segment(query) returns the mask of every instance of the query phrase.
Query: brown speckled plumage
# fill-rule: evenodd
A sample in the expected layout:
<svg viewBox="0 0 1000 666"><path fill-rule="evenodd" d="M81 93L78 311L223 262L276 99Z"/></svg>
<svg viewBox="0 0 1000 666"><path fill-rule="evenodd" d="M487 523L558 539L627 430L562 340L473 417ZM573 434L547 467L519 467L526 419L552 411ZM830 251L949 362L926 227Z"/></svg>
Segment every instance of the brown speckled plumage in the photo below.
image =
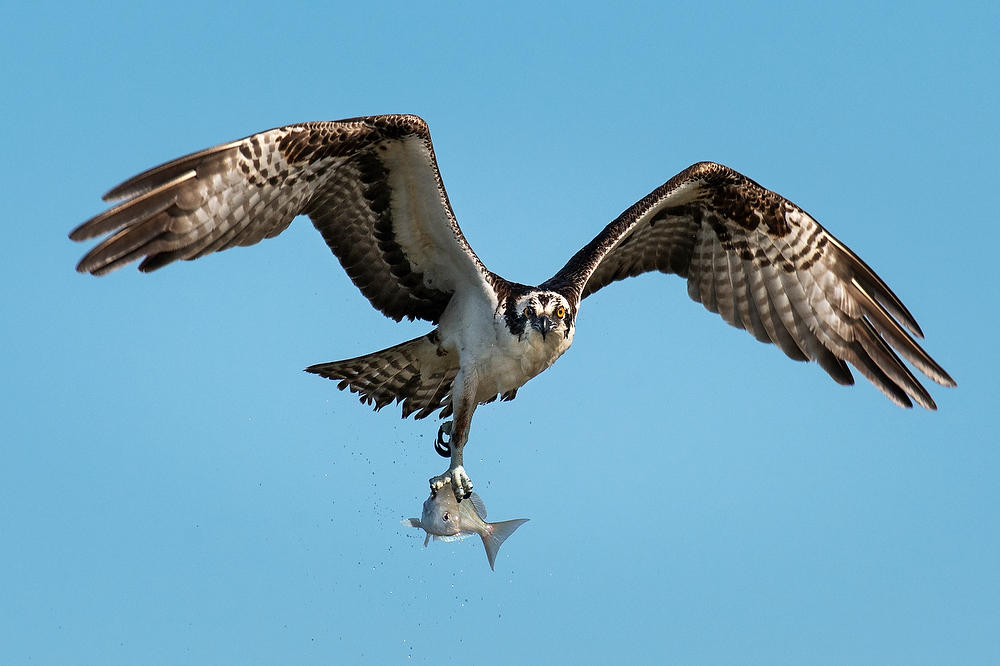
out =
<svg viewBox="0 0 1000 666"><path fill-rule="evenodd" d="M486 272L457 226L439 175L427 126L417 116L393 115L328 122L310 122L273 129L178 159L135 176L110 191L104 199L125 201L79 226L69 236L76 241L111 233L82 259L77 270L100 275L142 258L141 271L152 271L179 259L194 259L214 251L253 244L281 233L299 213L309 216L356 285L376 308L394 319L417 318L437 322L454 288L436 289L425 285L423 271L394 241L395 224L410 224L411 219L395 220L384 154L390 148L408 151L426 150L429 168L402 174L426 189L436 188L441 204L432 213L446 217L458 248L478 270Z"/></svg>
<svg viewBox="0 0 1000 666"><path fill-rule="evenodd" d="M911 399L932 410L935 405L928 392L898 358L896 351L939 384L953 385L953 380L913 339L923 335L913 317L897 297L865 263L795 204L724 165L705 162L690 166L622 213L541 287L565 290L576 289L582 298L618 280L655 270L687 277L689 295L733 326L746 329L759 340L774 343L795 360L816 360L838 383L853 384L849 362L898 405L911 406Z"/></svg>
<svg viewBox="0 0 1000 666"><path fill-rule="evenodd" d="M560 297L568 307L545 320L566 339L544 368L569 346L580 300L613 282L654 270L686 278L690 297L761 341L773 343L795 360L814 360L840 384L853 383L850 363L898 405L934 408L934 401L899 356L941 385L955 383L915 340L923 335L905 306L867 265L795 204L727 167L706 161L689 167L624 211L551 278L537 287L510 282L488 271L468 244L455 219L442 182L426 123L414 115L387 115L283 126L180 158L135 176L109 192L104 199L121 202L77 227L69 236L75 240L104 237L78 264L78 271L101 275L138 259L142 272L236 246L250 245L281 233L298 214L308 215L354 283L376 308L393 319L418 318L437 323L460 291L488 300L499 326L520 342L531 333L521 299L533 293L541 310ZM377 407L400 402L405 417L455 412L459 428L467 428L475 402L468 406L470 389L482 401L513 398L520 384L506 377L504 387L486 395L474 385L454 387L464 368L454 345L478 306L470 306L445 329L363 357L313 366L308 370L337 381ZM476 340L478 373L498 347L495 340ZM484 376L485 385L498 385L499 379Z"/></svg>

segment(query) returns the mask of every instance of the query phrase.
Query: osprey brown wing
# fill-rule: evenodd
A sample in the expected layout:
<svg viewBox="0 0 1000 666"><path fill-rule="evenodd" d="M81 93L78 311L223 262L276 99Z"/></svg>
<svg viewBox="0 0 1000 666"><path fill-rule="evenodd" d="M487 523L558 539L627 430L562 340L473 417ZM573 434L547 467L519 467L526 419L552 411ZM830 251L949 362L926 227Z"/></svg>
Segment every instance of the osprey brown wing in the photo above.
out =
<svg viewBox="0 0 1000 666"><path fill-rule="evenodd" d="M732 325L747 330L759 340L776 344L792 359L817 361L838 383L853 384L849 362L898 405L912 406L911 399L930 410L936 408L933 399L901 360L899 354L935 382L951 387L955 382L914 340L923 334L905 306L868 265L795 204L725 166L709 162L694 164L623 212L543 286L573 291L582 298L617 280L655 270L687 278L689 295Z"/></svg>
<svg viewBox="0 0 1000 666"><path fill-rule="evenodd" d="M377 309L398 321L404 317L437 321L455 289L465 281L491 277L469 246L457 224L442 183L426 123L414 115L391 115L283 126L174 160L130 179L109 192L104 199L123 201L81 225L69 235L75 240L106 236L76 267L81 272L104 274L139 259L141 271L151 271L179 259L188 260L235 246L248 246L281 233L299 213L309 216L356 285Z"/></svg>

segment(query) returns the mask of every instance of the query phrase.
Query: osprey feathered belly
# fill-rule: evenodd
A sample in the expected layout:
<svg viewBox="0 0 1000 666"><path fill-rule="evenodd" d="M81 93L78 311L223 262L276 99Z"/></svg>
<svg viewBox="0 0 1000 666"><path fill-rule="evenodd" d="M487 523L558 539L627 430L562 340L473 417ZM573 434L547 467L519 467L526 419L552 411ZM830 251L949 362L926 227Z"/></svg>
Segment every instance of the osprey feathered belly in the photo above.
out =
<svg viewBox="0 0 1000 666"><path fill-rule="evenodd" d="M395 320L421 318L437 325L428 335L358 358L312 366L307 370L335 380L377 408L401 402L403 417L453 416L439 431L438 448L451 459L448 471L431 479L432 491L450 481L459 499L471 493L472 484L461 463L475 407L498 398L511 400L519 387L553 363L572 343L581 299L614 281L654 270L687 278L689 296L761 341L773 343L794 360L814 360L840 384L853 384L850 363L896 404L934 409L934 401L899 356L940 385L953 386L955 381L915 342L922 334L912 315L870 267L796 205L723 165L702 161L684 170L622 213L550 278L536 287L511 282L488 270L472 250L458 226L442 182L426 123L414 115L386 115L283 126L180 158L133 177L105 194L105 200L122 202L77 227L69 236L74 240L107 236L79 262L78 271L101 275L141 258L140 271L152 271L178 259L190 259L238 245L251 245L282 232L298 214L308 215L352 280L376 309Z"/></svg>

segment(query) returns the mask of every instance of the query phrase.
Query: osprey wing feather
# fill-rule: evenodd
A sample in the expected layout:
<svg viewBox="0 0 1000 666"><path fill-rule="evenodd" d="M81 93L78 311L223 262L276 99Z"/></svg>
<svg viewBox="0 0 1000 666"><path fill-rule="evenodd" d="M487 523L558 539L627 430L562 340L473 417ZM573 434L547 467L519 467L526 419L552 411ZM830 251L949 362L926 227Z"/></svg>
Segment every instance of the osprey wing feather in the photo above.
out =
<svg viewBox="0 0 1000 666"><path fill-rule="evenodd" d="M77 270L101 275L141 258L141 271L151 271L179 259L192 259L231 247L251 245L281 233L298 214L308 214L355 284L379 311L399 321L404 317L437 321L454 291L470 281L489 280L491 276L469 246L457 224L441 180L426 123L414 115L391 115L284 126L186 156L135 176L107 193L104 199L124 201L80 225L69 235L74 241L108 235L80 261Z"/></svg>
<svg viewBox="0 0 1000 666"><path fill-rule="evenodd" d="M909 407L912 400L929 409L936 408L931 396L903 363L899 354L936 383L953 387L954 381L913 339L923 336L915 320L899 299L870 267L795 204L727 167L706 161L689 167L622 213L543 286L571 288L584 297L615 281L654 270L687 277L689 295L735 327L746 329L759 340L776 344L793 360L816 360L838 383L853 384L849 362L895 403Z"/></svg>

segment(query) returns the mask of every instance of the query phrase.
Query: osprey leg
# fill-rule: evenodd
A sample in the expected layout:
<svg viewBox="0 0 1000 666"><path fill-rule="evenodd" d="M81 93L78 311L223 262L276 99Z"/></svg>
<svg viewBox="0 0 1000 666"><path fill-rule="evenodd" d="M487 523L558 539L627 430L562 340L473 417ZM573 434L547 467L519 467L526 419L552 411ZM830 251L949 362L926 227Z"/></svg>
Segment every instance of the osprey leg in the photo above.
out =
<svg viewBox="0 0 1000 666"><path fill-rule="evenodd" d="M453 420L442 425L439 434L446 433L451 435L447 445L450 450L450 463L448 469L442 474L431 478L429 482L432 496L449 483L457 499L460 501L472 494L473 483L463 468L463 451L468 439L472 416L477 405L475 398L476 387L474 382L466 381L461 370L452 389L461 386L461 392L456 391L453 398L454 416Z"/></svg>

